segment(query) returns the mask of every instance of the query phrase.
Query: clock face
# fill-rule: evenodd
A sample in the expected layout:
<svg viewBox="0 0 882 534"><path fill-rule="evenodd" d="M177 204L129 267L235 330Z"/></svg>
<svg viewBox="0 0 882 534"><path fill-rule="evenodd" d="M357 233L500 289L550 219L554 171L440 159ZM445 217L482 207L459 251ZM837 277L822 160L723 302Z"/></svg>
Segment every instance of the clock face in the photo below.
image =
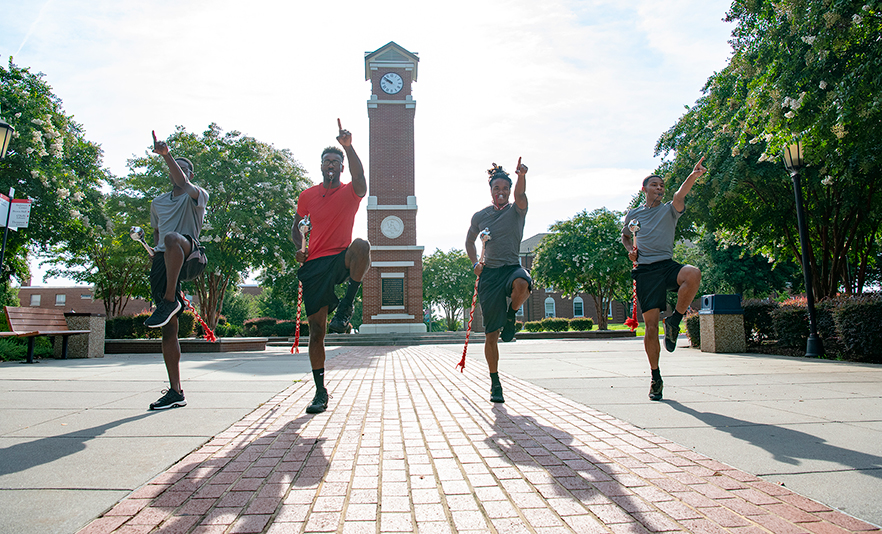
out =
<svg viewBox="0 0 882 534"><path fill-rule="evenodd" d="M398 237L403 233L404 227L403 221L398 217L393 215L385 218L381 223L381 231L387 238L394 239Z"/></svg>
<svg viewBox="0 0 882 534"><path fill-rule="evenodd" d="M400 75L391 71L383 76L380 81L380 86L382 90L388 94L397 94L403 87L403 81Z"/></svg>

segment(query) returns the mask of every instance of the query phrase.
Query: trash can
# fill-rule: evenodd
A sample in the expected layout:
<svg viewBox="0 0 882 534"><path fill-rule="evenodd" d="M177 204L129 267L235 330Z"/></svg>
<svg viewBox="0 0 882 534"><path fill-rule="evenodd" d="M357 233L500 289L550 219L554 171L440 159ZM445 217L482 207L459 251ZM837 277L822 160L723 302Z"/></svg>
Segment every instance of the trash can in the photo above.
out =
<svg viewBox="0 0 882 534"><path fill-rule="evenodd" d="M90 330L90 334L73 335L69 337L67 358L104 358L105 326L106 315L98 313L84 313L70 312L64 314L69 330ZM61 358L61 342L55 343L56 358Z"/></svg>
<svg viewBox="0 0 882 534"><path fill-rule="evenodd" d="M701 352L726 353L746 352L746 343L743 312L740 295L711 294L702 296L702 305L699 311L701 348Z"/></svg>

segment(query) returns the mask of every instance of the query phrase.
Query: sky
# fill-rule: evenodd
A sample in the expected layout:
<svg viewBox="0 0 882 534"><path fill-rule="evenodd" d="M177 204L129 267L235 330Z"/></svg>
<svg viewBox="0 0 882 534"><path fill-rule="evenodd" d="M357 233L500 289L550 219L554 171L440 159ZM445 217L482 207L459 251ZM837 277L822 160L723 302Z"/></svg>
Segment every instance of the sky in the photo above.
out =
<svg viewBox="0 0 882 534"><path fill-rule="evenodd" d="M471 215L491 203L486 171L494 162L512 170L520 156L528 167L527 192L530 205L523 237L547 231L551 224L600 207L622 211L661 159L653 154L656 141L698 99L707 78L727 65L732 24L722 21L730 3L718 0L451 0L441 3L389 0L379 3L346 0L330 3L295 0L155 0L147 3L124 0L0 0L0 59L44 74L67 113L84 126L86 138L103 146L103 165L117 176L128 174L127 161L152 147L151 129L162 139L179 126L200 133L212 122L291 151L315 183L320 182L320 152L337 137L337 117L353 135L353 146L368 169L369 159L367 102L372 91L364 76L364 55L392 41L420 56L418 79L411 90L415 101L417 241L426 251L463 249ZM70 285L69 280L44 278L35 261L33 285ZM367 237L366 202L362 202L353 237Z"/></svg>

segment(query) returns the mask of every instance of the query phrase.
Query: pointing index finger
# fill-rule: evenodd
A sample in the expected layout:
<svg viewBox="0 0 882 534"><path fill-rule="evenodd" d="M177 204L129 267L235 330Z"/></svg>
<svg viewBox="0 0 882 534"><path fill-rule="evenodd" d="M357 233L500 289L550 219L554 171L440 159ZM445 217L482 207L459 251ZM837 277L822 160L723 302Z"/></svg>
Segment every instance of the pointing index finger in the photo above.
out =
<svg viewBox="0 0 882 534"><path fill-rule="evenodd" d="M157 138L155 134L155 131L152 131L152 133L154 144L158 143L157 142Z"/></svg>
<svg viewBox="0 0 882 534"><path fill-rule="evenodd" d="M516 168L516 170L520 168L521 166L521 161L522 157L519 157L518 162Z"/></svg>
<svg viewBox="0 0 882 534"><path fill-rule="evenodd" d="M705 156L702 156L699 161L698 164L702 164L705 159Z"/></svg>
<svg viewBox="0 0 882 534"><path fill-rule="evenodd" d="M339 118L337 118L338 128L341 132L343 130L341 122Z"/></svg>

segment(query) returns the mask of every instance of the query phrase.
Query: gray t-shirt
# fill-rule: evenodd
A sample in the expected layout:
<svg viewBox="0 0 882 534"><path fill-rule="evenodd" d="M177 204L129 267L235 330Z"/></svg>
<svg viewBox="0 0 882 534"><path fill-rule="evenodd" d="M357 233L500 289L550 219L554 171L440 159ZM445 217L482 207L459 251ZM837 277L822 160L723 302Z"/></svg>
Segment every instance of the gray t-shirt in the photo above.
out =
<svg viewBox="0 0 882 534"><path fill-rule="evenodd" d="M164 239L165 235L172 232L176 232L182 235L188 235L198 240L202 227L209 196L205 190L194 185L199 192L198 199L194 199L185 193L175 196L170 192L161 194L153 200L150 213L150 220L151 226L159 231L159 236L155 247L156 251L165 252Z"/></svg>
<svg viewBox="0 0 882 534"><path fill-rule="evenodd" d="M628 227L630 221L636 219L640 225L640 229L637 234L638 264L648 264L665 260L672 259L676 224L679 218L686 211L678 212L673 206L671 201L664 204L651 208L644 205L629 211L626 217L623 232L630 234Z"/></svg>
<svg viewBox="0 0 882 534"><path fill-rule="evenodd" d="M527 209L521 210L515 203L511 203L501 210L497 209L492 205L474 214L472 218L470 228L471 232L478 234L487 227L490 231L491 239L486 242L485 267L494 268L511 265L519 265L519 252L523 234ZM479 257L481 244L477 243Z"/></svg>

